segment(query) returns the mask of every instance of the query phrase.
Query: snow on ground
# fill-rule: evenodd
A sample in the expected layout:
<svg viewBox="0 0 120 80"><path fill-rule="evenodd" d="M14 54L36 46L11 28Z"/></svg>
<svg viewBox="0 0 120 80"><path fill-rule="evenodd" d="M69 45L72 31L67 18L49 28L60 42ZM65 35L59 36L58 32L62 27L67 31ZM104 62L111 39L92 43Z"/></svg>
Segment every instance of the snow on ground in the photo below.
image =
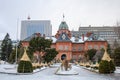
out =
<svg viewBox="0 0 120 80"><path fill-rule="evenodd" d="M116 69L115 73L120 73L120 67L116 67Z"/></svg>
<svg viewBox="0 0 120 80"><path fill-rule="evenodd" d="M18 75L8 74L4 74L0 73L0 80L67 80L65 79L70 80L120 80L120 75L119 73L107 74L101 74L89 71L90 70L83 69L83 68L79 66L80 67L73 65L72 64L72 68L74 68L74 71L78 72L80 74L76 75L56 75L55 73L58 68L60 65L61 64L54 64L56 65L51 66L53 67L47 68L39 72L29 75ZM0 64L0 70L0 72L2 68L1 67L5 67L5 66ZM15 68L11 66L9 66L12 68Z"/></svg>
<svg viewBox="0 0 120 80"><path fill-rule="evenodd" d="M1 62L1 64L0 64L0 73L4 73L7 74L8 73L8 74L22 74L22 73L19 73L17 72L17 67L18 65L15 64L9 64L9 63ZM33 70L33 73L35 73L40 71L46 69L46 67L43 67L39 69L35 69L35 70ZM29 73L25 73L25 74L29 74ZM31 74L31 73L30 74Z"/></svg>
<svg viewBox="0 0 120 80"><path fill-rule="evenodd" d="M61 67L59 67L56 73L56 74L61 75L77 75L79 73L74 70L75 68L74 67L76 66L71 67L73 68L67 70L66 72L63 67L63 71Z"/></svg>
<svg viewBox="0 0 120 80"><path fill-rule="evenodd" d="M6 72L11 73L17 73L17 65L12 65L5 63L7 64L0 64L0 72L3 72L8 73Z"/></svg>

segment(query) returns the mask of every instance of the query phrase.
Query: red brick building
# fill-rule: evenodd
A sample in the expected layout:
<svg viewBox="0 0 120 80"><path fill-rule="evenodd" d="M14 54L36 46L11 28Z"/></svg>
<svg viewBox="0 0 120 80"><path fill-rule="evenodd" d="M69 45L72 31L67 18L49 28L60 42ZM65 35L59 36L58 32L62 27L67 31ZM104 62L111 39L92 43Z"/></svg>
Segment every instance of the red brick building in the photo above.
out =
<svg viewBox="0 0 120 80"><path fill-rule="evenodd" d="M51 47L52 48L56 48L56 49L59 53L56 58L57 59L61 59L59 60L66 58L69 60L74 59L78 60L78 59L84 55L85 51L89 50L87 49L91 49L93 48L99 50L102 48L107 47L107 41L101 38L97 35L96 35L93 33L84 34L81 36L71 36L71 31L69 31L69 28L65 21L62 21L57 32L55 36L49 37L44 37L47 39L52 39L53 41ZM37 36L42 36L38 33L35 33L35 34L29 37L22 41L23 46L29 46L29 42L32 37Z"/></svg>

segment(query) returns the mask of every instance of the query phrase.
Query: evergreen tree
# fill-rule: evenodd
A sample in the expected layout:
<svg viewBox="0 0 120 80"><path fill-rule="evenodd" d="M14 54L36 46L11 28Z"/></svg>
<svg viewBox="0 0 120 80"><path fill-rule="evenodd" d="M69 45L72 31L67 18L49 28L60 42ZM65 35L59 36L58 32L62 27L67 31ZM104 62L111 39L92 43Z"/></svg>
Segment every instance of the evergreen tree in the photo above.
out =
<svg viewBox="0 0 120 80"><path fill-rule="evenodd" d="M110 73L114 73L115 69L115 65L114 65L113 61L101 60L100 64L99 65L99 73L107 74Z"/></svg>
<svg viewBox="0 0 120 80"><path fill-rule="evenodd" d="M103 51L99 50L95 53L95 56L93 58L95 62L100 62L104 53Z"/></svg>
<svg viewBox="0 0 120 80"><path fill-rule="evenodd" d="M18 65L17 71L20 73L32 73L33 71L32 63L29 61L20 61Z"/></svg>
<svg viewBox="0 0 120 80"><path fill-rule="evenodd" d="M35 37L31 40L30 40L28 49L30 54L27 55L32 59L33 57L33 53L38 52L39 52L39 55L41 51L43 54L48 47L49 49L52 43L52 41L44 38L45 37ZM39 62L40 62L42 57L41 56L40 54L39 59L40 57Z"/></svg>
<svg viewBox="0 0 120 80"><path fill-rule="evenodd" d="M90 49L89 51L88 49L85 55L88 56L89 60L92 60L95 55L95 53L98 51L95 49Z"/></svg>
<svg viewBox="0 0 120 80"><path fill-rule="evenodd" d="M33 71L33 69L31 61L28 56L26 50L26 48L23 54L22 58L21 58L17 68L17 71L20 73L32 73Z"/></svg>
<svg viewBox="0 0 120 80"><path fill-rule="evenodd" d="M19 42L17 48L17 63L22 56L24 51L24 50L22 46L21 42ZM9 60L10 63L12 63L16 62L16 45L15 47L10 55Z"/></svg>
<svg viewBox="0 0 120 80"><path fill-rule="evenodd" d="M47 63L51 61L55 58L58 53L54 48L50 49L46 49L45 51L45 55L43 57L45 61L46 63L47 61Z"/></svg>
<svg viewBox="0 0 120 80"><path fill-rule="evenodd" d="M111 48L109 43L107 46L107 51L110 56L111 56Z"/></svg>
<svg viewBox="0 0 120 80"><path fill-rule="evenodd" d="M119 47L119 45L116 39L115 38L113 45L113 49L115 49Z"/></svg>
<svg viewBox="0 0 120 80"><path fill-rule="evenodd" d="M2 45L1 49L2 47L1 51L2 49L1 58L2 60L7 61L9 60L9 57L12 51L12 42L8 33L7 33L3 41L2 40L2 44L1 47Z"/></svg>
<svg viewBox="0 0 120 80"><path fill-rule="evenodd" d="M120 66L120 47L119 47L115 49L114 52L114 61L116 66Z"/></svg>

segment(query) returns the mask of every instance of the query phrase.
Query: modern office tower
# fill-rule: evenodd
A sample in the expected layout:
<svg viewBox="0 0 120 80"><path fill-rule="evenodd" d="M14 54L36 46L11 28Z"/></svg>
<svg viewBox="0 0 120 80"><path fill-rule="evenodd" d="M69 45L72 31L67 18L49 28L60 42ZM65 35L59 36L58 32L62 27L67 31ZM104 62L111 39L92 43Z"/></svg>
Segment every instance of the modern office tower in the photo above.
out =
<svg viewBox="0 0 120 80"><path fill-rule="evenodd" d="M35 33L40 33L41 35L45 34L45 36L52 36L52 28L50 20L33 20L27 19L29 20L23 20L21 23L21 40L22 40L30 36Z"/></svg>
<svg viewBox="0 0 120 80"><path fill-rule="evenodd" d="M116 34L116 29L115 31L116 27L114 26L102 26L104 27L100 26L99 27L97 26L93 26L95 27L89 26L87 27L79 27L79 30L77 31L72 31L72 36L81 36L82 34L86 34L88 32L93 32L94 34L98 34L96 35L107 40L109 44L113 44L115 40L117 40L119 44L120 40L119 37L120 36Z"/></svg>

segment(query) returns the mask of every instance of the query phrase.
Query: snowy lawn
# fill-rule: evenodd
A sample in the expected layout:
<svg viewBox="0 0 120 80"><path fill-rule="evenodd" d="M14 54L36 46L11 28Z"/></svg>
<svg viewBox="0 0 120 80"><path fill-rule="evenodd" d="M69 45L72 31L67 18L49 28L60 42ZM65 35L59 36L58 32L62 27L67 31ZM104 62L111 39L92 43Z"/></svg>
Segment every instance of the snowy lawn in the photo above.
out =
<svg viewBox="0 0 120 80"><path fill-rule="evenodd" d="M119 73L120 75L120 67L116 67L116 69L115 73Z"/></svg>
<svg viewBox="0 0 120 80"><path fill-rule="evenodd" d="M71 67L73 68L66 70L68 71L62 70L61 71L61 67L58 68L55 74L60 75L77 75L79 73L74 70L75 68L75 66Z"/></svg>
<svg viewBox="0 0 120 80"><path fill-rule="evenodd" d="M95 70L95 69L88 67L89 68L82 66L77 65L75 66L80 67L86 69L90 71L99 73L98 69ZM116 67L116 69L114 73L119 74L120 74L120 67Z"/></svg>

